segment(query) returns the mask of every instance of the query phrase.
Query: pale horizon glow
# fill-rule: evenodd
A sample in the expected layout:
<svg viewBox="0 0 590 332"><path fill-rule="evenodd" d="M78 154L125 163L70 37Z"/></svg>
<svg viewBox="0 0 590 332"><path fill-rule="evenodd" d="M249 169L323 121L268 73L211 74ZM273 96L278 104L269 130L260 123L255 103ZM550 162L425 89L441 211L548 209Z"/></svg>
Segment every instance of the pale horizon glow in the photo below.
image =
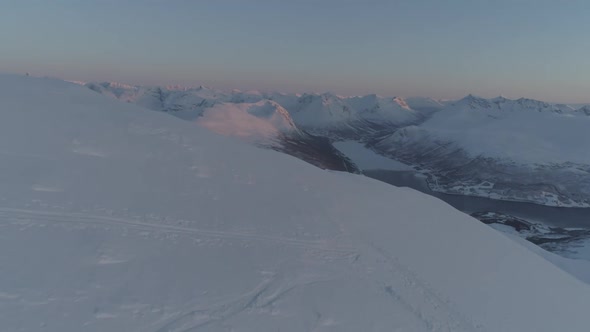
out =
<svg viewBox="0 0 590 332"><path fill-rule="evenodd" d="M342 95L360 95L372 93L387 96L423 96L438 99L457 99L469 94L490 98L502 95L512 99L523 97L562 103L590 103L590 71L590 21L586 17L590 10L589 1L511 0L390 1L386 0L357 1L341 0L310 1L232 0L199 1L171 0L82 1L70 0L40 1L0 0L0 39L1 43L0 72L25 73L82 81L113 81L136 85L159 85L208 86L220 89L278 91L292 93L315 92L331 92Z"/></svg>

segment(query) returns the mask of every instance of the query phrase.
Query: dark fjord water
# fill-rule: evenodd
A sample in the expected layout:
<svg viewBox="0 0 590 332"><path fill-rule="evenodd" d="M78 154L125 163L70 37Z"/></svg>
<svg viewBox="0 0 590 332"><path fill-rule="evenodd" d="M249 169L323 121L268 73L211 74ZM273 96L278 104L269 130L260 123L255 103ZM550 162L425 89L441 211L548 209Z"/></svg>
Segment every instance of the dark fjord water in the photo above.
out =
<svg viewBox="0 0 590 332"><path fill-rule="evenodd" d="M480 197L447 194L431 191L423 177L413 171L365 170L363 173L367 176L400 187L409 187L440 199L459 210L469 214L474 212L491 211L515 216L526 220L540 222L551 226L564 227L590 228L590 208L567 208L551 207L530 203L522 202L504 201Z"/></svg>

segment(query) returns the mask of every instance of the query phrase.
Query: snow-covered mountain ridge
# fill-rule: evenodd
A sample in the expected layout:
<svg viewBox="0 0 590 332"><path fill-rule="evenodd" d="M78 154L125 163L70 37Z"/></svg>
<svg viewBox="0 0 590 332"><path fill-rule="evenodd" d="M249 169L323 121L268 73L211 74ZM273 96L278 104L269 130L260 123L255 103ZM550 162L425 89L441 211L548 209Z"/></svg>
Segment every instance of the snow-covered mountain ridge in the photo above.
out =
<svg viewBox="0 0 590 332"><path fill-rule="evenodd" d="M574 111L573 108L564 104L553 104L537 100L525 98L522 98L514 100L506 98L502 96L490 99L483 98L472 95L469 95L462 99L450 104L453 109L460 110L470 109L473 110L496 110L508 112L521 111L552 112L557 113L561 113Z"/></svg>
<svg viewBox="0 0 590 332"><path fill-rule="evenodd" d="M417 123L421 118L421 114L411 109L402 98L385 98L374 95L369 95L361 97L341 97L328 93L320 95L306 94L297 99L296 103L285 106L292 115L297 124L314 133L334 137L355 137L362 139L370 132L386 129L391 130L405 125Z"/></svg>
<svg viewBox="0 0 590 332"><path fill-rule="evenodd" d="M273 99L285 99L296 98L296 95L286 95L278 93L269 96L255 91L243 92L237 90L226 92L201 86L194 88L172 87L151 87L133 86L110 82L103 83L89 83L83 84L92 90L112 98L142 106L152 110L165 112L185 120L193 122L221 134L238 138L252 144L280 151L297 157L321 168L354 172L359 172L355 165L331 145L328 139L314 136L298 128L288 111Z"/></svg>
<svg viewBox="0 0 590 332"><path fill-rule="evenodd" d="M587 106L578 109L562 104L555 104L524 98L514 100L503 97L487 99L470 95L458 101L442 103L428 98L385 98L374 95L358 97L343 97L328 93L295 95L274 93L233 91L229 93L201 87L193 89L142 88L107 83L86 85L92 89L124 101L131 101L151 109L169 112L179 117L200 122L205 114L214 119L214 126L219 129L223 123L223 133L227 135L257 137L256 142L287 151L277 142L284 141L282 133L309 133L324 137L331 141L353 140L367 144L381 154L414 166L429 175L432 189L450 193L531 202L548 205L590 207L590 155L582 142L590 141L590 110ZM258 120L250 112L238 117L235 111L263 101L275 103L284 121L294 125L279 128L273 123L261 124L268 119ZM315 149L312 155L316 156L324 150L333 151L328 142L322 144L329 148ZM330 164L339 165L347 162L337 155ZM300 146L314 146L309 144L299 144L288 151L292 156ZM302 141L296 136L290 135L290 142ZM310 153L299 155L308 162ZM343 169L356 169L353 165Z"/></svg>
<svg viewBox="0 0 590 332"><path fill-rule="evenodd" d="M405 125L418 123L424 118L424 114L443 106L434 100L426 98L411 98L409 102L400 97L388 98L372 95L357 97L344 97L329 93L320 94L306 93L302 95L252 91L244 92L237 90L227 92L202 87L196 88L173 89L161 87L151 87L129 86L116 83L87 83L86 86L95 91L123 101L135 103L153 110L171 112L180 117L184 117L183 113L187 113L192 117L200 116L207 109L221 103L226 104L255 103L266 99L275 102L288 111L297 126L313 134L317 134L335 139L342 137L354 137L362 140L367 134L386 129L390 131ZM411 108L414 103L417 107L418 111Z"/></svg>
<svg viewBox="0 0 590 332"><path fill-rule="evenodd" d="M215 132L228 136L233 136L256 142L263 144L271 144L273 140L285 135L295 136L301 134L288 112L281 106L275 102L268 100L263 100L253 103L229 103L223 102L217 103L213 106L205 109L202 113L198 115L187 112L179 112L178 117L191 121L194 121L207 128ZM280 142L275 142L275 144L280 144Z"/></svg>
<svg viewBox="0 0 590 332"><path fill-rule="evenodd" d="M9 331L217 331L231 329L246 331L527 331L586 331L589 324L590 288L536 254L434 198L355 175L323 171L291 157L239 143L159 112L150 112L133 104L117 103L78 86L55 80L0 75L0 179L0 253L0 328Z"/></svg>
<svg viewBox="0 0 590 332"><path fill-rule="evenodd" d="M448 106L419 125L406 127L374 143L374 148L382 153L409 163L429 172L432 189L444 192L532 202L546 205L590 207L590 155L585 142L590 142L590 119L580 110L568 109L543 102L525 99L511 100L503 98L490 100L469 96Z"/></svg>

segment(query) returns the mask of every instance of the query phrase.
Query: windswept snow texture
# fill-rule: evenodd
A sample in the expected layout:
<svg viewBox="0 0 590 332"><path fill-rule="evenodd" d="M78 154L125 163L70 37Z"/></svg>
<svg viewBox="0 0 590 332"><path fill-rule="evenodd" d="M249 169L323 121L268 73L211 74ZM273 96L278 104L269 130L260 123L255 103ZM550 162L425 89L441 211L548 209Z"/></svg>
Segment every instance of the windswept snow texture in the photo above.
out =
<svg viewBox="0 0 590 332"><path fill-rule="evenodd" d="M586 116L583 110L576 111L563 105L555 105L528 99L511 100L504 98L486 99L469 96L436 113L419 126L410 126L398 131L373 146L383 153L431 171L430 185L432 189L449 193L482 196L501 199L525 201L554 206L590 207L590 155L586 142L590 142L590 117Z"/></svg>
<svg viewBox="0 0 590 332"><path fill-rule="evenodd" d="M0 75L0 270L0 329L4 331L327 331L587 331L589 325L590 287L510 239L436 199L408 189L401 189L356 175L323 171L286 155L241 144L162 113L146 111L134 105L115 102L79 86L56 80Z"/></svg>

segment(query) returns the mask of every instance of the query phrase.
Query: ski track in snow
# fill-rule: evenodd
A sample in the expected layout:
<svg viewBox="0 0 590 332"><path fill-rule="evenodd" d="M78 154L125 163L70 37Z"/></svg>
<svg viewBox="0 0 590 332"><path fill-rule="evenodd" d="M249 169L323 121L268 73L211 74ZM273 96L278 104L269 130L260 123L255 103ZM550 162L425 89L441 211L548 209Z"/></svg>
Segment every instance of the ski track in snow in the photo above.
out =
<svg viewBox="0 0 590 332"><path fill-rule="evenodd" d="M277 236L271 236L256 234L225 231L204 230L202 229L150 223L127 219L94 215L82 213L64 213L47 211L6 208L0 207L0 218L7 220L12 220L36 223L55 223L101 225L106 225L108 224L129 227L139 231L146 230L153 230L168 233L172 233L188 235L191 234L216 238L240 240L251 240L271 242L307 249L339 253L354 256L356 252L355 248L335 246L330 245L327 241L310 241Z"/></svg>
<svg viewBox="0 0 590 332"><path fill-rule="evenodd" d="M373 255L377 257L377 261L373 266L386 271L375 275L385 275L390 278L377 280L376 281L382 288L394 301L402 304L406 310L414 315L419 321L423 323L425 329L429 331L444 331L448 332L469 331L486 331L483 326L474 322L463 315L458 311L449 299L442 295L422 280L406 266L384 249L369 242L368 246ZM417 292L422 296L414 296Z"/></svg>
<svg viewBox="0 0 590 332"><path fill-rule="evenodd" d="M289 286L284 284L289 283L280 279L286 279L276 274L265 279L250 291L231 299L206 307L197 307L179 314L161 324L155 332L184 332L197 331L202 328L217 323L221 323L247 310L267 310L271 306L296 288L304 287L323 282L329 282L331 279L307 281Z"/></svg>
<svg viewBox="0 0 590 332"><path fill-rule="evenodd" d="M405 266L384 250L370 243L366 244L360 243L355 247L344 247L321 241L307 241L283 237L235 232L216 231L143 222L135 220L82 213L72 213L0 207L0 220L28 225L35 224L45 224L60 225L77 224L97 226L120 226L139 231L153 231L186 235L197 235L220 239L249 240L271 242L308 250L338 253L362 275L366 275L373 283L393 300L393 304L399 304L421 322L425 331L486 331L481 327L461 315L447 299L423 282ZM197 331L214 324L221 323L248 310L269 311L273 304L283 298L296 289L332 280L326 277L311 276L306 280L289 279L272 272L251 290L229 299L223 299L212 305L196 305L184 304L184 309L161 319L160 323L155 323L155 332L186 332ZM125 262L102 257L97 264L114 264ZM316 325L320 324L321 313L317 313L318 319ZM6 294L5 299L11 298Z"/></svg>

